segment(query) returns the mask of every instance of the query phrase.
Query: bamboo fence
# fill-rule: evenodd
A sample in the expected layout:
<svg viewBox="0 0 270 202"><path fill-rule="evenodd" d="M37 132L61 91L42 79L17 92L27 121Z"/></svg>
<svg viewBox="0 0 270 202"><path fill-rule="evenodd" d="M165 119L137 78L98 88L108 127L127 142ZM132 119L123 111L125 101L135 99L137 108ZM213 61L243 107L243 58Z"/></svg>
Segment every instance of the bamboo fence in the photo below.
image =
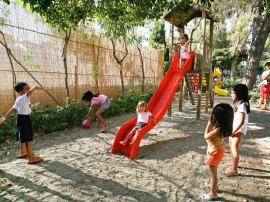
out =
<svg viewBox="0 0 270 202"><path fill-rule="evenodd" d="M12 53L22 65L27 68L35 78L61 104L66 96L64 63L62 55L63 51L65 35L46 25L40 17L32 14L23 9L19 4L12 3L9 7L10 11L9 15L5 16L6 24L0 28L5 36L6 42ZM98 88L100 93L113 97L118 96L121 85L119 66L113 56L112 49L112 45L110 39L96 34L94 30L80 29L72 32L68 47L67 61L68 67L68 83L71 99L80 99L84 91L89 90L96 94ZM14 94L13 90L14 80L27 82L31 86L37 85L37 82L19 65L13 60L14 69L15 75L13 75L10 61L4 46L0 45L0 88L1 92L0 97L0 113L3 114L14 104ZM142 56L144 64L145 81L146 87L152 84L158 84L163 76L163 64L164 66L163 52L142 46ZM122 68L125 87L131 84L138 85L142 84L142 67L139 52L135 45L128 45L128 55L123 63ZM40 102L42 105L55 106L53 99L45 93L35 92L31 98L32 103ZM116 55L121 58L125 52L124 45L117 41L116 46ZM0 40L3 41L3 37L0 35Z"/></svg>

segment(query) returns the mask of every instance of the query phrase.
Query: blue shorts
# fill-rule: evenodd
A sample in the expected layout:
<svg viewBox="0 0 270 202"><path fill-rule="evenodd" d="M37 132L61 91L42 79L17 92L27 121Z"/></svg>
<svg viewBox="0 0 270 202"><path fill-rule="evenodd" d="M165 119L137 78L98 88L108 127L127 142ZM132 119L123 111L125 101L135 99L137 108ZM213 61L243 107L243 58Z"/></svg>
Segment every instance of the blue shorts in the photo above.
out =
<svg viewBox="0 0 270 202"><path fill-rule="evenodd" d="M30 115L18 115L17 120L17 126L19 133L19 139L21 143L28 142L34 141L33 140L33 135L32 124L31 120Z"/></svg>
<svg viewBox="0 0 270 202"><path fill-rule="evenodd" d="M111 100L107 99L106 100L103 104L102 103L100 108L105 109L107 109L110 105L110 101Z"/></svg>

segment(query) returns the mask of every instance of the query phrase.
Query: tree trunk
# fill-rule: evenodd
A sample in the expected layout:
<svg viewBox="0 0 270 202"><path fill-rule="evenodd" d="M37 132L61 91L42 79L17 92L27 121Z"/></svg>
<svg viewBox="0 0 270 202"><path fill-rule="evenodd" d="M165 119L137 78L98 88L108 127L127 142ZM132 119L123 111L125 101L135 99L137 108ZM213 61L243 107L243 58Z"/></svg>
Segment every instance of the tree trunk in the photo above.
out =
<svg viewBox="0 0 270 202"><path fill-rule="evenodd" d="M128 54L127 44L126 43L124 39L125 51L126 51L125 55L122 57L121 61L116 55L115 43L113 39L111 37L111 40L113 48L113 55L115 59L119 66L120 77L121 83L121 90L122 92L121 93L123 97L124 93L124 82L122 68L122 63Z"/></svg>
<svg viewBox="0 0 270 202"><path fill-rule="evenodd" d="M13 86L15 85L16 81L16 76L15 72L14 67L10 53L7 47L8 47L6 42L4 33L1 31L0 32L2 35L4 42L7 54L11 65L11 69L13 78ZM14 87L13 89L13 93L14 101L16 100L16 93Z"/></svg>
<svg viewBox="0 0 270 202"><path fill-rule="evenodd" d="M234 82L235 78L235 74L237 65L238 55L234 55L232 58L231 74L231 78Z"/></svg>
<svg viewBox="0 0 270 202"><path fill-rule="evenodd" d="M64 64L65 74L65 83L66 93L66 97L68 98L68 102L69 104L69 100L70 96L68 82L68 73L67 69L68 71L67 60L67 51L68 45L70 38L71 32L71 28L68 30L66 30L65 41L65 43L63 49L63 53L62 55Z"/></svg>
<svg viewBox="0 0 270 202"><path fill-rule="evenodd" d="M144 93L145 81L145 76L144 67L144 63L141 51L140 47L137 45L137 48L139 52L141 64L142 76L142 87L141 85L142 89L142 93Z"/></svg>
<svg viewBox="0 0 270 202"><path fill-rule="evenodd" d="M98 63L99 65L100 50L101 36L100 34L97 48L97 54L96 58L97 58L95 63L94 64L94 68L93 72L94 71L93 73L96 86L97 92L97 93L101 93L99 91L99 78L98 80L99 72L99 68ZM94 53L94 59L96 54L95 52L95 48L93 45Z"/></svg>
<svg viewBox="0 0 270 202"><path fill-rule="evenodd" d="M252 24L252 39L248 57L246 70L244 75L243 82L243 83L247 85L250 90L252 90L254 85L256 81L256 71L259 67L259 65L266 41L270 31L270 16L265 14L263 16L259 13L262 6L262 2L256 2L253 8L253 12L254 16Z"/></svg>

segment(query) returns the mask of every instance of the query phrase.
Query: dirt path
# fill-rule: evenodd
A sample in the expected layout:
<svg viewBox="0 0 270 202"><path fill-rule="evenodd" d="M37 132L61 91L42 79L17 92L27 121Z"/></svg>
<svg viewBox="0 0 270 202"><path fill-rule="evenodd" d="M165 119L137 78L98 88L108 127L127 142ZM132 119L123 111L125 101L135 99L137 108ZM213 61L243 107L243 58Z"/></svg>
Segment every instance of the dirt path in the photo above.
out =
<svg viewBox="0 0 270 202"><path fill-rule="evenodd" d="M196 107L186 102L182 112L178 112L177 100L174 100L172 117L165 116L162 120L142 141L138 156L132 162L125 154L114 154L107 152L113 141L114 136L119 126L136 115L134 113L108 119L111 130L106 134L99 133L98 128L93 127L89 129L76 128L62 132L49 134L35 139L34 148L44 159L42 163L34 165L28 165L25 159L16 159L18 144L9 146L1 150L0 157L0 201L48 201L52 202L57 201L142 201L148 202L183 201L201 201L202 194L208 191L207 185L208 181L208 170L205 164L206 156L206 143L203 138L203 134L209 114L202 114L201 121L196 121ZM270 201L270 139L269 135L270 127L270 111L263 111L252 109L248 133L241 147L241 159L239 167L240 176L232 178L222 176L221 171L227 168L226 163L230 160L230 156L227 152L225 158L219 168L219 191L220 201L235 201L256 202ZM216 97L216 103L223 102L230 102L230 98Z"/></svg>

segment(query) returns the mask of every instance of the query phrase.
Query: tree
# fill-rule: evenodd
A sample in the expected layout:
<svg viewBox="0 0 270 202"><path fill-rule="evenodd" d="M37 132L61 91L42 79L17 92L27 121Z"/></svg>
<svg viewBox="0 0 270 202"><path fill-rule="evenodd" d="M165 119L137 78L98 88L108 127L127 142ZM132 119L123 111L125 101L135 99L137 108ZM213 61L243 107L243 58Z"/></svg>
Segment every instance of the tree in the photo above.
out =
<svg viewBox="0 0 270 202"><path fill-rule="evenodd" d="M270 4L269 0L257 0L253 3L252 7L253 19L251 27L252 31L251 32L251 41L246 70L244 75L243 82L247 85L250 90L254 88L253 87L256 81L256 71L259 67L260 62L261 58L267 38L269 37L270 29Z"/></svg>

